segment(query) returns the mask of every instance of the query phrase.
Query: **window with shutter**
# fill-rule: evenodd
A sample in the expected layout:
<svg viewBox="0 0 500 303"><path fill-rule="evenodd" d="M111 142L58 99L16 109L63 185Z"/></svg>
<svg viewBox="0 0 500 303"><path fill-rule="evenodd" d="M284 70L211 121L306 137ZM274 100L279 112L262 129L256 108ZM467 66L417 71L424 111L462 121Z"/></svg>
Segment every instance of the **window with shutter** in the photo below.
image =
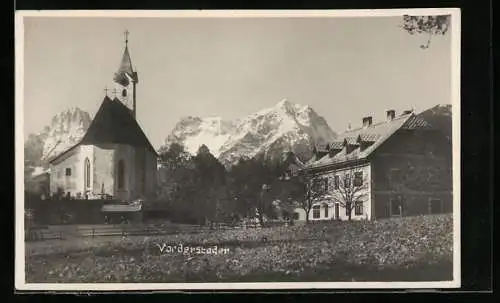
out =
<svg viewBox="0 0 500 303"><path fill-rule="evenodd" d="M349 188L351 185L351 178L350 174L346 174L345 177L344 182L344 186L345 188Z"/></svg>
<svg viewBox="0 0 500 303"><path fill-rule="evenodd" d="M354 186L362 186L363 182L363 173L361 172L356 172L354 178Z"/></svg>
<svg viewBox="0 0 500 303"><path fill-rule="evenodd" d="M356 202L355 205L355 215L362 215L363 213L363 203L361 202Z"/></svg>

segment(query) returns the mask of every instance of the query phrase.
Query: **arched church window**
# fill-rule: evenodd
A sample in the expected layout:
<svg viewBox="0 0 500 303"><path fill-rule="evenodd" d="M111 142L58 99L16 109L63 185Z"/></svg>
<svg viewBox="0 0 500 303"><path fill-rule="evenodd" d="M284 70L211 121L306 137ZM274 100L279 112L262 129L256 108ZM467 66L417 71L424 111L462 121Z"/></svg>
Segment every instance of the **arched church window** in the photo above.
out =
<svg viewBox="0 0 500 303"><path fill-rule="evenodd" d="M127 95L127 91L128 90L124 89L122 91L122 97L126 97Z"/></svg>
<svg viewBox="0 0 500 303"><path fill-rule="evenodd" d="M87 157L85 160L84 174L85 182L85 188L89 188L90 186L90 161Z"/></svg>
<svg viewBox="0 0 500 303"><path fill-rule="evenodd" d="M120 160L118 161L117 170L117 182L119 190L124 188L125 174L125 165L124 160Z"/></svg>

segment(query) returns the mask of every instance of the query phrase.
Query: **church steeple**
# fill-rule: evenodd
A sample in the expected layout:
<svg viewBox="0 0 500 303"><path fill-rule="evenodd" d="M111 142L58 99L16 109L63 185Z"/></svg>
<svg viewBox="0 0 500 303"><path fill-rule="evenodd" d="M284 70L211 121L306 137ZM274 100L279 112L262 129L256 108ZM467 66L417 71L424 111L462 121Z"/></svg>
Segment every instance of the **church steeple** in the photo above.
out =
<svg viewBox="0 0 500 303"><path fill-rule="evenodd" d="M121 96L120 100L127 104L129 100L130 90L132 94L132 112L135 119L136 115L136 85L138 82L138 76L136 71L134 71L128 48L128 35L129 33L127 29L124 34L125 34L125 47L119 68L118 69L114 76L114 82L119 85L120 96Z"/></svg>

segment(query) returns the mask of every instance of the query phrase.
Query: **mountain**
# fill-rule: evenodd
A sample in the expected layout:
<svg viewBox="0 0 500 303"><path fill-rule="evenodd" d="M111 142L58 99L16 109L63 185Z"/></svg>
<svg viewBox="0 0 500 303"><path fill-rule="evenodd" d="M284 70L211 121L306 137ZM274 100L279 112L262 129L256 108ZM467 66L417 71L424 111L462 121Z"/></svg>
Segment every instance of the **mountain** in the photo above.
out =
<svg viewBox="0 0 500 303"><path fill-rule="evenodd" d="M201 145L205 144L213 155L226 165L230 165L242 157L264 156L268 158L274 158L286 151L292 151L303 161L311 157L314 144L324 144L333 140L336 136L323 117L319 116L311 107L292 103L286 100L282 100L273 107L261 110L245 117L234 120L225 120L219 117L187 117L178 122L166 140L164 148L174 142L182 144L188 152L195 154Z"/></svg>
<svg viewBox="0 0 500 303"><path fill-rule="evenodd" d="M420 113L417 115L425 120L434 127L441 130L447 137L450 141L452 138L452 104L439 104Z"/></svg>
<svg viewBox="0 0 500 303"><path fill-rule="evenodd" d="M25 163L27 167L45 167L48 165L47 160L75 144L82 138L90 124L91 118L89 114L77 107L73 107L62 112L52 118L50 125L45 126L44 129L37 134L30 134L25 142L24 148L25 156Z"/></svg>

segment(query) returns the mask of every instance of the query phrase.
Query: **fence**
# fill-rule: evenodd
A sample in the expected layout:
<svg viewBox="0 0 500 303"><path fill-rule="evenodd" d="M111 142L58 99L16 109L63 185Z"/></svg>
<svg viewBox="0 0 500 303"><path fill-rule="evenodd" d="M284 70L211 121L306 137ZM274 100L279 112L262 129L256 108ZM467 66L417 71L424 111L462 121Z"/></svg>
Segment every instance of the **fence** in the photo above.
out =
<svg viewBox="0 0 500 303"><path fill-rule="evenodd" d="M29 211L32 217L32 221L37 224L45 225L62 224L99 224L104 223L104 215L101 210L104 204L113 202L105 200L73 200L69 199L49 200L42 200L31 197L25 198L25 209Z"/></svg>
<svg viewBox="0 0 500 303"><path fill-rule="evenodd" d="M157 225L102 225L45 226L43 227L34 227L28 228L25 232L25 240L30 241L58 239L80 238L85 237L120 236L145 236L162 235L184 233L192 233L211 232L235 229L256 228L260 228L260 224L251 223L242 225L219 224L205 225L189 225L179 224ZM265 224L266 227L281 226L288 224L284 222L270 222Z"/></svg>

